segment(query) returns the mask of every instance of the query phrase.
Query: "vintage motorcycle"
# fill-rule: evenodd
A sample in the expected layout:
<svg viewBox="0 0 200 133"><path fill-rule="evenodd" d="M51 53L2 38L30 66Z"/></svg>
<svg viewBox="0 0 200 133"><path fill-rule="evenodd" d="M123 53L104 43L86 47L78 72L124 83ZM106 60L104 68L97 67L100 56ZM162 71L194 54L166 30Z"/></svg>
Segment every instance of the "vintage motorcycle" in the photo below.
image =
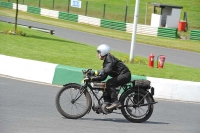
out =
<svg viewBox="0 0 200 133"><path fill-rule="evenodd" d="M109 103L104 102L103 97L103 92L107 91L106 87L105 82L94 82L90 81L92 68L87 70L82 70L84 77L83 83L81 85L76 83L70 83L66 84L61 88L57 94L56 99L56 106L59 113L65 117L69 119L77 119L82 117L88 113L89 113L91 109L98 114L108 114L113 113L114 110L120 109L123 115L128 121L138 123L144 122L150 118L153 112L154 104L156 103L153 97L154 93L154 88L150 86L150 81L146 80L138 79L139 80L134 80L124 85L117 88L118 92L119 101L120 101L122 106L118 108L112 109L107 109L105 108L111 104ZM92 100L92 96L93 94L93 98Z"/></svg>

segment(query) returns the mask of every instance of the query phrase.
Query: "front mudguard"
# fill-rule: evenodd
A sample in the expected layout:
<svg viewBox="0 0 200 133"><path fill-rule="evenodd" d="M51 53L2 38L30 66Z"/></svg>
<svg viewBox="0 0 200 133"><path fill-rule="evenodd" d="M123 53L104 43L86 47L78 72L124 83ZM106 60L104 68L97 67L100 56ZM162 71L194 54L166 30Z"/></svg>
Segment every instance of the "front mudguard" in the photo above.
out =
<svg viewBox="0 0 200 133"><path fill-rule="evenodd" d="M74 83L66 83L68 84L64 84L63 86L74 85L78 85L82 86L80 84Z"/></svg>

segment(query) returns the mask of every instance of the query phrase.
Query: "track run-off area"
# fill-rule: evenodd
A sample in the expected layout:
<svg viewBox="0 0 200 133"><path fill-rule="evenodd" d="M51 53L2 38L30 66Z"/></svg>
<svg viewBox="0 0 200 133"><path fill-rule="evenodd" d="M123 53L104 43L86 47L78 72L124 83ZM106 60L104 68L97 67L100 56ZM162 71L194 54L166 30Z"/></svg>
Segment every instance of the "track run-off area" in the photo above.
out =
<svg viewBox="0 0 200 133"><path fill-rule="evenodd" d="M17 79L0 75L0 133L60 133L64 132L71 133L98 133L103 132L116 133L120 133L124 132L129 133L135 132L146 133L144 132L153 133L200 133L200 126L199 128L200 117L199 113L200 107L200 103L195 103L179 101L170 101L159 99L154 99L159 102L154 105L154 111L152 115L149 120L143 123L131 123L125 119L119 110L116 111L116 113L105 115L101 114L97 114L92 111L88 114L86 114L83 118L75 120L67 119L61 116L58 112L55 105L55 97L61 86L55 86L55 85L39 83Z"/></svg>

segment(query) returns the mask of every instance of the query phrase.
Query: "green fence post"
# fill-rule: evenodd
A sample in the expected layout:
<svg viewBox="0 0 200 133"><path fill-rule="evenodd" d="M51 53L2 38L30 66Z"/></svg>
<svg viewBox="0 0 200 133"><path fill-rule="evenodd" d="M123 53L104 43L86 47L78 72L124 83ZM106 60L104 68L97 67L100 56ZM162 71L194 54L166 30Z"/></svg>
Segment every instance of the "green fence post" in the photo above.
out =
<svg viewBox="0 0 200 133"><path fill-rule="evenodd" d="M85 16L87 16L88 3L88 1L86 1L86 5Z"/></svg>
<svg viewBox="0 0 200 133"><path fill-rule="evenodd" d="M127 5L125 11L125 15L124 22L126 23L127 16L128 6Z"/></svg>
<svg viewBox="0 0 200 133"><path fill-rule="evenodd" d="M70 4L70 0L68 0L68 7L67 12L69 13Z"/></svg>
<svg viewBox="0 0 200 133"><path fill-rule="evenodd" d="M104 4L103 17L104 19L105 17L106 4Z"/></svg>
<svg viewBox="0 0 200 133"><path fill-rule="evenodd" d="M53 0L52 8L54 11L54 0Z"/></svg>
<svg viewBox="0 0 200 133"><path fill-rule="evenodd" d="M39 0L39 6L40 8L41 1L42 0Z"/></svg>

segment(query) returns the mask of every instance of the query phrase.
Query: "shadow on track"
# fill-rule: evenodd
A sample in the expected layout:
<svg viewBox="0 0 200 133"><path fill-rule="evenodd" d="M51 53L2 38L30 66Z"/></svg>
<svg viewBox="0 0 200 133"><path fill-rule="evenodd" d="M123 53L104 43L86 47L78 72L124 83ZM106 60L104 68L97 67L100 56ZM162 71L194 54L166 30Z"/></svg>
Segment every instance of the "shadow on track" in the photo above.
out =
<svg viewBox="0 0 200 133"><path fill-rule="evenodd" d="M105 121L110 122L125 123L132 123L130 122L124 118L125 119L115 118L117 119L113 118L107 118L103 119L93 118L81 118L76 120L82 120L97 121ZM161 125L170 124L165 122L160 122L146 121L147 122L139 123L140 124L150 124ZM63 117L63 119L68 119L64 117Z"/></svg>

